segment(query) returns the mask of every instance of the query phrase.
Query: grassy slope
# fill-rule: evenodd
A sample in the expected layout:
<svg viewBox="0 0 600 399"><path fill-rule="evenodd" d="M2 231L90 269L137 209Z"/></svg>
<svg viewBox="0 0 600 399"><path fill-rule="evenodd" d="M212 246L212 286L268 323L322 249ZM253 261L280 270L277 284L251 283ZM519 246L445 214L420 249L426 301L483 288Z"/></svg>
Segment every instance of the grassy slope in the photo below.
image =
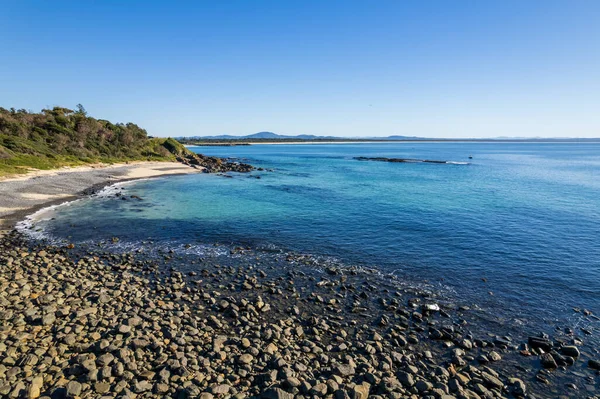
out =
<svg viewBox="0 0 600 399"><path fill-rule="evenodd" d="M160 161L174 161L176 155L186 154L188 150L174 139L156 138L148 138L146 131L133 124L113 124L107 121L97 120L82 113L76 113L67 109L57 107L52 110L45 110L38 114L24 111L7 110L0 108L0 176L25 173L33 169L51 169L66 166L75 166L93 163L112 163L137 160Z"/></svg>
<svg viewBox="0 0 600 399"><path fill-rule="evenodd" d="M175 161L175 155L170 153L164 153L161 149L167 140L174 141L180 146L182 145L173 139L157 138L148 139L148 151L145 155L133 156L119 156L115 157L107 156L87 156L63 155L55 152L47 148L43 148L34 154L24 153L17 151L12 151L0 144L0 176L26 173L32 170L45 170L54 169L62 167L77 166L96 163L103 163L110 164L128 161ZM0 142L3 140L0 135Z"/></svg>

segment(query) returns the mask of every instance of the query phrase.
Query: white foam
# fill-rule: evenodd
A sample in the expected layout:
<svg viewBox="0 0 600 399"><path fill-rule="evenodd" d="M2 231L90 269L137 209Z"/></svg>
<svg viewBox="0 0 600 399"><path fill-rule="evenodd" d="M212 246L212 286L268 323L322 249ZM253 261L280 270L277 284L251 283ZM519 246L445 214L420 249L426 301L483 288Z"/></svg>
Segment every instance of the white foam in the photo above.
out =
<svg viewBox="0 0 600 399"><path fill-rule="evenodd" d="M47 240L52 241L52 237L46 233L43 228L36 228L36 226L39 222L51 220L57 209L65 206L69 206L80 199L72 200L42 208L39 210L27 216L15 225L15 229L21 233L33 239L40 240Z"/></svg>

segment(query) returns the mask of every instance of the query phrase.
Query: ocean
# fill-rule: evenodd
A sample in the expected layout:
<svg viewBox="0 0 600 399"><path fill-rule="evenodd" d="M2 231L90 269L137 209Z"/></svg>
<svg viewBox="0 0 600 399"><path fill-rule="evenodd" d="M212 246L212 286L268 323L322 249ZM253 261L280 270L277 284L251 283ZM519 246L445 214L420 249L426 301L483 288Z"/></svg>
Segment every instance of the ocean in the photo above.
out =
<svg viewBox="0 0 600 399"><path fill-rule="evenodd" d="M78 243L117 242L114 247L129 251L152 241L152 248L170 249L204 257L227 258L235 247L248 247L266 255L278 253L308 254L326 262L373 268L406 284L426 286L441 293L445 301L475 308L482 323L511 333L530 334L572 328L578 333L585 330L586 340L598 343L600 324L582 316L583 309L600 314L600 143L494 143L402 142L293 145L271 145L190 147L197 152L246 162L266 170L243 174L198 174L137 181L107 189L104 194L56 208L32 228L48 239ZM441 160L452 163L394 163L358 160L354 157L386 157ZM129 199L125 201L112 195L123 188Z"/></svg>

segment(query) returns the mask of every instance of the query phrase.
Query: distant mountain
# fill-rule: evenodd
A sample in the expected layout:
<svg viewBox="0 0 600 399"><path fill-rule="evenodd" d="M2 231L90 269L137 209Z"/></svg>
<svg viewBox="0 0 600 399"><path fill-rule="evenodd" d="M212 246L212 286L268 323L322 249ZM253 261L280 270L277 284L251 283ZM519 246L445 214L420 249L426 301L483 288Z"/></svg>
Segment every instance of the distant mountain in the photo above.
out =
<svg viewBox="0 0 600 399"><path fill-rule="evenodd" d="M249 135L242 136L228 135L206 136L179 137L178 139L195 140L245 140L260 139L287 140L291 139L306 140L346 140L351 139L370 140L420 140L421 138L413 136L412 137L395 135L386 137L356 137L354 138L330 136L320 136L303 134L299 135L282 135L271 132L264 131Z"/></svg>
<svg viewBox="0 0 600 399"><path fill-rule="evenodd" d="M282 136L271 132L260 132L250 135L244 136L244 138L253 139L277 139L282 138Z"/></svg>

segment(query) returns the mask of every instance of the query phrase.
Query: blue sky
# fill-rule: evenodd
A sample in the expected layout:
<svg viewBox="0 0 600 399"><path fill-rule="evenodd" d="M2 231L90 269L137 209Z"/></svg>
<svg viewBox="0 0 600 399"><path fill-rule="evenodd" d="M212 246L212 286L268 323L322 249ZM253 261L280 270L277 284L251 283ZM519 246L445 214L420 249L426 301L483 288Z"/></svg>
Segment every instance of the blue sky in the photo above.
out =
<svg viewBox="0 0 600 399"><path fill-rule="evenodd" d="M283 134L306 134L348 136L494 137L499 136L600 137L600 1L569 0L375 1L147 1L52 1L0 0L0 106L38 110L56 105L72 107L81 102L91 115L117 122L136 122L155 136L246 134L267 130Z"/></svg>

